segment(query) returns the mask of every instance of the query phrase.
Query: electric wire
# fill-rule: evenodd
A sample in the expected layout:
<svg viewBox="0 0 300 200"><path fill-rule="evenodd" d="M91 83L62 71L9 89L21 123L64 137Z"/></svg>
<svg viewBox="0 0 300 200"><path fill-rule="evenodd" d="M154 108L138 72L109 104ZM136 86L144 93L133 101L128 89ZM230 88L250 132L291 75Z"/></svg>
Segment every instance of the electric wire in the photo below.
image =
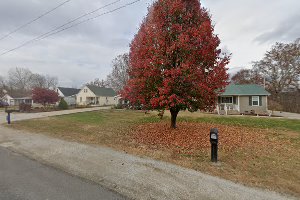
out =
<svg viewBox="0 0 300 200"><path fill-rule="evenodd" d="M45 33L22 44L12 49L6 51L1 54L0 55L1 56L2 56L9 53L19 49L27 45L36 41L39 41L61 32L79 25L94 19L114 12L126 7L134 4L142 0L135 0L135 1L125 4L124 5L95 16L78 22L74 24L72 24L74 22L90 14L87 13L68 22L62 25L57 27L52 30ZM109 6L110 5L114 4L120 1L121 0L118 0L116 1L101 7L89 13L91 14L99 10ZM68 25L70 24L72 25L66 27L64 26Z"/></svg>
<svg viewBox="0 0 300 200"><path fill-rule="evenodd" d="M48 11L37 17L20 26L13 30L8 33L0 38L0 41L6 38L14 33L15 33L20 30L31 24L36 21L49 14L65 4L71 1L72 0L68 0L63 2L62 3Z"/></svg>

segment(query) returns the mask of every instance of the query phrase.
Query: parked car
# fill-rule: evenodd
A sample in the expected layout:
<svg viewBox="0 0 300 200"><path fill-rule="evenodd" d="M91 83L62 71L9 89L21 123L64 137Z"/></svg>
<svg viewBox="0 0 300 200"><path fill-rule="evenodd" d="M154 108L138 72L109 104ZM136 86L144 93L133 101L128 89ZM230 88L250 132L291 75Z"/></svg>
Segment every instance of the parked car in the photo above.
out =
<svg viewBox="0 0 300 200"><path fill-rule="evenodd" d="M0 100L0 107L6 107L10 105L6 102Z"/></svg>

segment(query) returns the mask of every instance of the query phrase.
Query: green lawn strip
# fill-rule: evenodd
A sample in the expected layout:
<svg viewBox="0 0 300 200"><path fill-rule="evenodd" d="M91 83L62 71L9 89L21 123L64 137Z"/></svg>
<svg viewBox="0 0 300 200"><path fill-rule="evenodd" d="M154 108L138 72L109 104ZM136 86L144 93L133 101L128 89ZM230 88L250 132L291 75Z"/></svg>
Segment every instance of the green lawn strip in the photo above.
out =
<svg viewBox="0 0 300 200"><path fill-rule="evenodd" d="M158 118L153 115L149 114L150 115L146 115L142 112L138 111L125 111L111 110L109 111L101 111L89 112L66 115L61 116L53 117L61 120L65 120L69 122L74 122L83 124L100 125L104 125L116 123L125 124L143 123L154 122L158 122L159 120Z"/></svg>
<svg viewBox="0 0 300 200"><path fill-rule="evenodd" d="M260 118L243 116L239 117L228 117L210 116L208 117L180 117L179 116L178 121L193 122L202 122L218 124L237 126L244 126L253 128L270 129L277 129L294 131L300 133L300 120L271 118Z"/></svg>

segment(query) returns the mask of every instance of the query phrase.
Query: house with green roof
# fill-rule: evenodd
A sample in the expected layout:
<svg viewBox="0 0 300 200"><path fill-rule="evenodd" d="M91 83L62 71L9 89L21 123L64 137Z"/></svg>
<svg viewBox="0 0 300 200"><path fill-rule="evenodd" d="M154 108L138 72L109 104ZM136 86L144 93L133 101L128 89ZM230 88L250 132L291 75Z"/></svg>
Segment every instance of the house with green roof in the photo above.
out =
<svg viewBox="0 0 300 200"><path fill-rule="evenodd" d="M80 89L74 88L58 87L57 87L56 91L58 94L60 98L64 98L64 99L67 103L69 105L75 105L76 103L76 95L79 93Z"/></svg>
<svg viewBox="0 0 300 200"><path fill-rule="evenodd" d="M76 104L79 105L94 105L98 106L109 105L117 105L119 100L116 92L111 88L107 88L90 85L87 85L83 87L76 96Z"/></svg>
<svg viewBox="0 0 300 200"><path fill-rule="evenodd" d="M224 110L229 113L233 113L238 114L236 113L245 114L249 113L256 114L268 114L268 102L267 97L271 94L265 90L262 86L254 84L249 84L239 85L231 84L226 87L224 92L219 95L218 100L218 107L220 111Z"/></svg>

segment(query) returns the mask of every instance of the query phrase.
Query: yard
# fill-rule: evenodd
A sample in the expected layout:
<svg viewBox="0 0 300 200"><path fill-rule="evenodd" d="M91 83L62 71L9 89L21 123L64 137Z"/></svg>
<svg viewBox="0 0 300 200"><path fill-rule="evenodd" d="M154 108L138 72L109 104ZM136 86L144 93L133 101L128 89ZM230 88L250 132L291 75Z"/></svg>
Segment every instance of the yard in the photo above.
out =
<svg viewBox="0 0 300 200"><path fill-rule="evenodd" d="M76 141L90 144L103 145L133 154L150 157L170 162L186 167L248 185L289 193L300 197L300 121L283 119L251 117L242 116L238 117L221 117L209 114L183 112L179 113L177 130L170 130L170 117L167 112L163 120L159 119L154 111L147 115L140 111L108 110L106 111L88 112L34 120L15 122L12 127L18 129L24 129L35 132L40 132L52 136L72 141ZM219 156L220 164L211 164L210 156L209 130L214 127L218 128L220 133Z"/></svg>

